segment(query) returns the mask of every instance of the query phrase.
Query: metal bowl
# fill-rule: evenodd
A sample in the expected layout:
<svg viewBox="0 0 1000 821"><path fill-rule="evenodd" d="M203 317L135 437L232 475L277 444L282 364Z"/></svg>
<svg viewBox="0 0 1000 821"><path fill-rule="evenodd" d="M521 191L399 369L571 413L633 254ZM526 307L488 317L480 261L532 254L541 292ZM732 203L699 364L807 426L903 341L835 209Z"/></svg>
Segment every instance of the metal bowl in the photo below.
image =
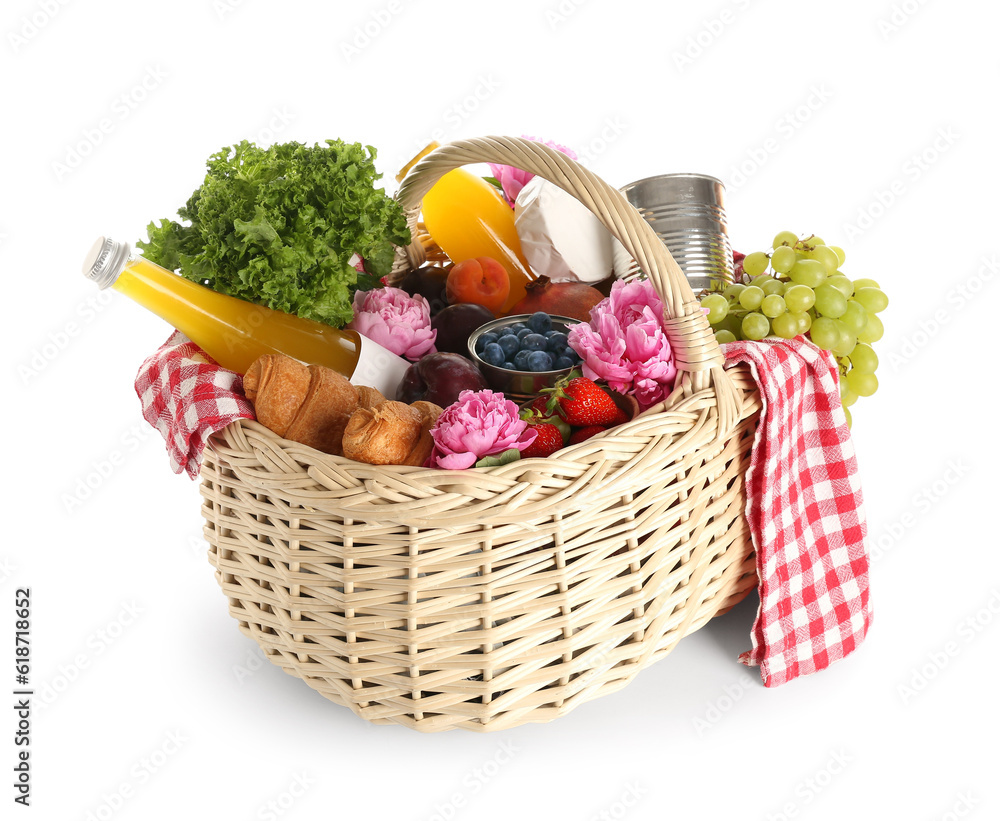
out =
<svg viewBox="0 0 1000 821"><path fill-rule="evenodd" d="M478 338L487 332L496 331L504 327L520 323L526 324L532 314L521 314L498 318L483 325L470 335L468 342L469 355L482 372L491 388L514 400L530 399L538 395L543 389L551 387L562 377L569 373L572 368L535 372L506 369L488 364L481 359L475 349ZM569 327L579 324L580 320L558 315L550 315L554 328L568 333Z"/></svg>

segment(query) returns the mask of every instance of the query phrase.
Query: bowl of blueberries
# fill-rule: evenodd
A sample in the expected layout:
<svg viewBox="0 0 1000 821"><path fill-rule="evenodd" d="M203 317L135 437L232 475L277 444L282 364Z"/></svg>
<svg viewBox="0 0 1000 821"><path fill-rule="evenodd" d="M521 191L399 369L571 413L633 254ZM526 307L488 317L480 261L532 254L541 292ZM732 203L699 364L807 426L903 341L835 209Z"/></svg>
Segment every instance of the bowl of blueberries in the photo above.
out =
<svg viewBox="0 0 1000 821"><path fill-rule="evenodd" d="M491 388L515 399L532 398L580 364L580 357L568 344L568 330L580 320L539 312L498 318L483 325L470 335L468 345L471 358L483 373Z"/></svg>

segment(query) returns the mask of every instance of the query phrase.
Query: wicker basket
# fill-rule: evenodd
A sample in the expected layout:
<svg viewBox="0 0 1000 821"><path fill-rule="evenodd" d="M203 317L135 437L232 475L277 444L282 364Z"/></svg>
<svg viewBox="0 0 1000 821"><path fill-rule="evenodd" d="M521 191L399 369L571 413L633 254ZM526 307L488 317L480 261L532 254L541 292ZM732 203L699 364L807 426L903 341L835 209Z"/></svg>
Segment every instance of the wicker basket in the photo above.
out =
<svg viewBox="0 0 1000 821"><path fill-rule="evenodd" d="M212 565L240 629L258 643L271 661L327 697L373 723L399 723L425 732L455 728L489 731L554 719L585 701L619 689L645 667L666 655L680 639L736 603L756 584L756 568L744 516L744 478L760 402L754 383L743 369L723 370L723 358L706 319L677 265L640 215L613 188L562 154L530 140L486 137L440 147L411 170L397 194L415 230L421 198L441 175L464 164L493 161L529 170L561 186L585 203L624 244L653 282L666 306L665 324L682 375L668 400L612 430L546 458L525 459L499 467L449 471L410 467L378 467L330 456L280 438L252 420L235 423L212 438L202 470L203 511ZM422 245L417 240L400 254L397 274L422 261Z"/></svg>

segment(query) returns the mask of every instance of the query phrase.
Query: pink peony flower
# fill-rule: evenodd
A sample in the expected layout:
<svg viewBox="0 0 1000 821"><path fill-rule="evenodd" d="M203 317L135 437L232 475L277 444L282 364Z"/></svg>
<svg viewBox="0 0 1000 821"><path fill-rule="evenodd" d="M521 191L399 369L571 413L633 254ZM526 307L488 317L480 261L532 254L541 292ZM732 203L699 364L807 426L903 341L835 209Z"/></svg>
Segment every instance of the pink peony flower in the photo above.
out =
<svg viewBox="0 0 1000 821"><path fill-rule="evenodd" d="M519 416L519 409L513 401L505 399L504 394L488 390L474 391L466 390L460 393L457 401L446 408L430 431L434 444L427 466L448 469L465 469L471 467L482 457L496 455L513 448L522 450L532 443L538 434Z"/></svg>
<svg viewBox="0 0 1000 821"><path fill-rule="evenodd" d="M603 379L616 392L633 395L643 410L663 400L673 388L676 370L670 345L662 326L664 305L648 280L617 281L613 285L609 296L592 309L590 323L580 323L571 327L568 337L569 345L581 356L583 374L590 379Z"/></svg>
<svg viewBox="0 0 1000 821"><path fill-rule="evenodd" d="M411 296L399 288L385 287L366 291L356 291L353 302L354 317L347 327L378 343L395 354L415 361L425 354L435 352L436 330L431 329L430 306L426 299L419 295Z"/></svg>
<svg viewBox="0 0 1000 821"><path fill-rule="evenodd" d="M535 175L526 171L509 166L489 163L493 176L500 182L505 198L513 209L518 194L527 182L531 180ZM574 160L578 159L576 153L571 149L550 141L543 141L529 135L522 135L522 138L540 142L565 154Z"/></svg>

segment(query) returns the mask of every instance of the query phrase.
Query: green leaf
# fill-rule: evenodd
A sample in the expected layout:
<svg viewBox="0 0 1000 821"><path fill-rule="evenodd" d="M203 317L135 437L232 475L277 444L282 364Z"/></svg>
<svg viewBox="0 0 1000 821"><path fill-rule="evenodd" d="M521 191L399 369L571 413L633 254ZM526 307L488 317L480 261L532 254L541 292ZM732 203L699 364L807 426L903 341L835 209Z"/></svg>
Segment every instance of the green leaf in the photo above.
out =
<svg viewBox="0 0 1000 821"><path fill-rule="evenodd" d="M475 463L475 467L488 467L504 465L520 459L521 453L519 449L515 448L511 448L497 455L484 457Z"/></svg>
<svg viewBox="0 0 1000 821"><path fill-rule="evenodd" d="M291 142L261 148L246 140L210 155L205 180L177 212L183 223L171 220L148 224L148 240L136 243L150 260L218 291L279 310L340 326L352 319L352 299L360 278L349 260L356 252L364 258L368 275L362 282L369 287L391 271L396 246L410 243L410 234L400 205L375 184L381 177L374 167L375 149L334 139L312 146Z"/></svg>

